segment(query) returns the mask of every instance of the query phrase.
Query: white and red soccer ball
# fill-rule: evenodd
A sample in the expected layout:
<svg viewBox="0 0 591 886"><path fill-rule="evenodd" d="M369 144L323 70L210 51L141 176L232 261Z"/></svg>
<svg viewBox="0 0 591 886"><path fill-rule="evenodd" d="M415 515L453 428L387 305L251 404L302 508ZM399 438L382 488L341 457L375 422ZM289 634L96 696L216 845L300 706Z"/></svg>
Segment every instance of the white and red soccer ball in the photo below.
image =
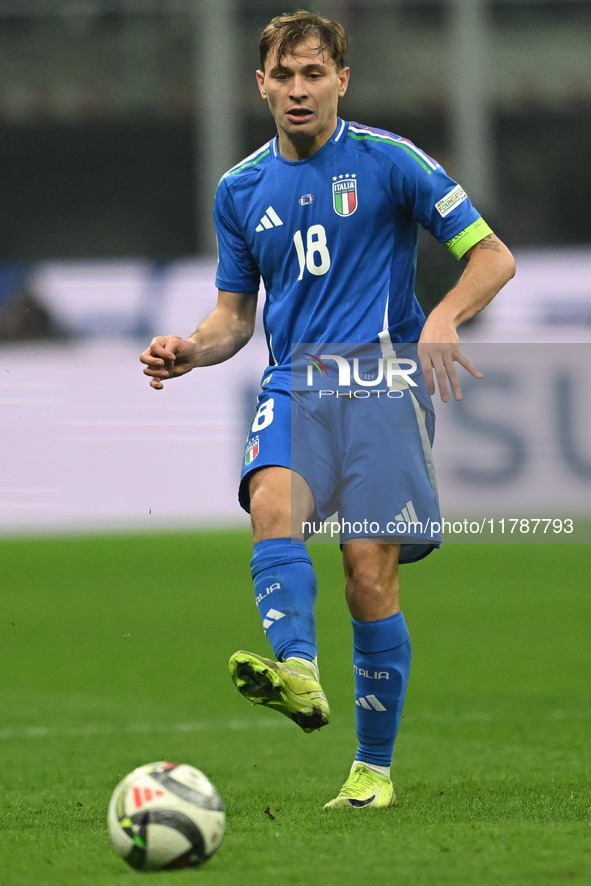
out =
<svg viewBox="0 0 591 886"><path fill-rule="evenodd" d="M116 786L111 798L108 811L108 823L110 835L115 848L128 864L136 869L145 871L166 870L201 866L216 852L224 836L225 824L225 812L224 805L215 787L203 773L190 765L164 762L143 765L130 773Z"/></svg>

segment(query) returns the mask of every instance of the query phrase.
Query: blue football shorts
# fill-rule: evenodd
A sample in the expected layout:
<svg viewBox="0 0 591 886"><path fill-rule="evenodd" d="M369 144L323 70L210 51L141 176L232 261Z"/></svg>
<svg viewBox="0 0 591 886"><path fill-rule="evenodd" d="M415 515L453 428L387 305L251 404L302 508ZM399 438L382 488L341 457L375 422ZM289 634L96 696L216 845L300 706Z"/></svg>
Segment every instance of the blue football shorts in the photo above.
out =
<svg viewBox="0 0 591 886"><path fill-rule="evenodd" d="M304 477L314 496L315 512L303 527L305 538L327 530L320 525L330 519L331 537L337 524L339 543L362 538L402 544L400 562L412 562L423 558L439 545L441 521L431 449L434 431L434 415L422 407L409 390L379 396L375 393L345 396L316 391L300 392L269 388L259 394L255 416L246 442L239 492L240 505L249 512L248 476L264 466L277 465L292 469Z"/></svg>

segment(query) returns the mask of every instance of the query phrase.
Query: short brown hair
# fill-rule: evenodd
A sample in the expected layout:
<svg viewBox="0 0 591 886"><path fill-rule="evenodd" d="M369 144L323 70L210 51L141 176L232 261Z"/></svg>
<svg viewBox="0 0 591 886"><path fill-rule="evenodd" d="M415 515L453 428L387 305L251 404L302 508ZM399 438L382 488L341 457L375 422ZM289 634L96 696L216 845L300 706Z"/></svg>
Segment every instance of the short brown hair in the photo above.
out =
<svg viewBox="0 0 591 886"><path fill-rule="evenodd" d="M270 52L276 49L278 62L282 60L286 55L291 54L298 45L312 36L317 37L319 51L326 52L333 60L339 71L345 66L345 57L348 47L348 36L342 25L336 21L305 10L298 10L292 14L283 14L272 19L262 32L260 38L260 56L261 68L264 72L265 62Z"/></svg>

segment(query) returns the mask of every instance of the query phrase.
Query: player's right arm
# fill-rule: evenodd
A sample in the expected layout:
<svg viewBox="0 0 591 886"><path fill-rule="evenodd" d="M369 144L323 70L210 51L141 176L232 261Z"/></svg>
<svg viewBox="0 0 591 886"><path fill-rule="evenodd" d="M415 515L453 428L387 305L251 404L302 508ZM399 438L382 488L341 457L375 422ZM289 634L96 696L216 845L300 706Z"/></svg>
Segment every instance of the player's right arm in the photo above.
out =
<svg viewBox="0 0 591 886"><path fill-rule="evenodd" d="M226 361L236 354L251 338L255 327L257 300L257 292L240 293L218 290L218 304L187 339L175 335L159 336L153 339L150 345L140 356L140 360L145 366L143 373L151 378L150 385L157 390L163 389L163 381L183 375L197 367L212 365Z"/></svg>

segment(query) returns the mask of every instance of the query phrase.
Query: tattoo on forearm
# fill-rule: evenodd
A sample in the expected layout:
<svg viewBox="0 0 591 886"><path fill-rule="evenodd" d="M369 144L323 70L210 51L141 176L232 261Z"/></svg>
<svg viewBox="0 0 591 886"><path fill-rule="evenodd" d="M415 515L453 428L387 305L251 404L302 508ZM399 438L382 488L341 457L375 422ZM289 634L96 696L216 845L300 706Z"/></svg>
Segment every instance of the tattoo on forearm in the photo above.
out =
<svg viewBox="0 0 591 886"><path fill-rule="evenodd" d="M484 237L479 243L480 249L486 249L493 250L497 252L501 252L500 246L493 234L489 234Z"/></svg>

